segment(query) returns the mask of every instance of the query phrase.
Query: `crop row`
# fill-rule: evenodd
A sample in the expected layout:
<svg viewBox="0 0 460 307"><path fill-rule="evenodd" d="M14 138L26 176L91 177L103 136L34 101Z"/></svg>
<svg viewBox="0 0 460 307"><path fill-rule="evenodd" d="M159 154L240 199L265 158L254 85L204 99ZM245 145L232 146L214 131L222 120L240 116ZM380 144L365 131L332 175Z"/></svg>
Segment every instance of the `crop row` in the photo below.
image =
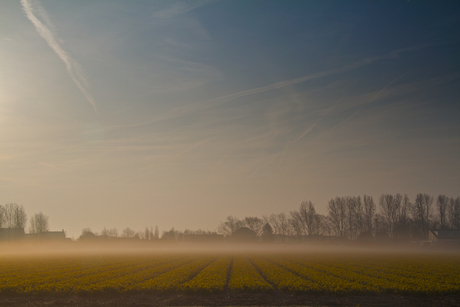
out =
<svg viewBox="0 0 460 307"><path fill-rule="evenodd" d="M309 271L311 275L318 277L318 273L322 273L322 278L320 275L318 282L323 282L329 275L344 280L343 284L349 282L353 287L345 290L346 293L351 290L362 292L379 292L410 293L457 293L460 289L460 285L458 278L455 274L446 275L443 279L432 274L428 267L419 267L419 272L417 277L409 275L396 274L394 268L386 268L364 264L360 266L354 262L349 263L327 259L313 261L298 257L285 257L282 265L287 266L308 278L308 274L303 273ZM356 284L362 285L357 287Z"/></svg>
<svg viewBox="0 0 460 307"><path fill-rule="evenodd" d="M160 292L183 291L189 292L256 291L279 291L301 293L317 293L321 292L342 294L351 293L392 293L433 294L460 293L459 260L453 257L442 259L412 256L412 264L410 257L386 258L376 255L361 257L310 254L259 254L239 255L166 254L154 255L111 257L76 257L49 259L24 260L18 259L0 259L0 293L35 294L65 293L142 292Z"/></svg>
<svg viewBox="0 0 460 307"><path fill-rule="evenodd" d="M200 272L196 277L188 281L181 285L181 290L195 292L216 292L223 291L227 283L227 279L232 260L232 257L228 256L224 256L219 258Z"/></svg>

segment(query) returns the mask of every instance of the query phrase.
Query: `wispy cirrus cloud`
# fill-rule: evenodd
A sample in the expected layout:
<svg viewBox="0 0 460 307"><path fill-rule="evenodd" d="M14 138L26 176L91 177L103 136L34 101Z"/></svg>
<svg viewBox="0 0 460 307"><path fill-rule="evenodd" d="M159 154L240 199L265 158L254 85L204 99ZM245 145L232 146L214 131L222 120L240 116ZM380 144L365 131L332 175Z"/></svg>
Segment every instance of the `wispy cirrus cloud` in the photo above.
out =
<svg viewBox="0 0 460 307"><path fill-rule="evenodd" d="M46 12L38 0L21 0L22 7L27 17L35 27L40 36L44 39L50 47L63 62L66 66L67 71L70 77L82 93L87 100L92 106L95 112L98 114L97 106L93 98L90 94L87 88L88 84L82 73L79 65L60 45L54 32L54 26L51 22Z"/></svg>
<svg viewBox="0 0 460 307"><path fill-rule="evenodd" d="M434 46L437 44L421 44L405 48L394 50L384 55L370 57L339 67L287 80L282 81L259 87L246 90L240 91L210 99L197 103L184 106L171 110L174 117L181 116L190 112L197 112L210 107L238 99L244 97L264 93L270 91L281 89L313 80L333 75L336 75L352 71L361 67L370 65L378 61L393 59L398 59L401 53L414 51ZM387 87L391 85L391 82Z"/></svg>
<svg viewBox="0 0 460 307"><path fill-rule="evenodd" d="M177 2L160 11L153 14L153 18L169 19L188 12L193 10L204 5L214 2L214 0L199 0L197 1Z"/></svg>
<svg viewBox="0 0 460 307"><path fill-rule="evenodd" d="M44 166L57 170L59 170L59 168L53 165L39 161L39 165L40 164Z"/></svg>

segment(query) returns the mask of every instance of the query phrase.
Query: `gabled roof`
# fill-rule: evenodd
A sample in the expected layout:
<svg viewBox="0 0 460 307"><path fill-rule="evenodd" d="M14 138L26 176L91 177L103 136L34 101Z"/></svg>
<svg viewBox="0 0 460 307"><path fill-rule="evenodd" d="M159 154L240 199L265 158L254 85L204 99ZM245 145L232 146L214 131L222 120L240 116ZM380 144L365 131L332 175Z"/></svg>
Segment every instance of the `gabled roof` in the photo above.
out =
<svg viewBox="0 0 460 307"><path fill-rule="evenodd" d="M254 231L247 227L241 227L233 233L233 236L246 236L244 237L251 236L256 236L256 233Z"/></svg>

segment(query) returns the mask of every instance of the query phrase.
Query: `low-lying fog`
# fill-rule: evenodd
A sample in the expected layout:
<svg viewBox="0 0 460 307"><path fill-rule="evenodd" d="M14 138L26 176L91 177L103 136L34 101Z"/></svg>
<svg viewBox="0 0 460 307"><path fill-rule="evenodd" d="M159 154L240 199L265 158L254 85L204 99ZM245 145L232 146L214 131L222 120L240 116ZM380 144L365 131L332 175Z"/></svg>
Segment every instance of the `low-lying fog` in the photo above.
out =
<svg viewBox="0 0 460 307"><path fill-rule="evenodd" d="M8 243L0 244L0 258L23 257L60 256L74 256L79 255L83 256L116 255L135 255L175 253L278 253L282 254L315 253L341 254L347 257L351 257L366 254L372 255L381 254L437 254L444 253L448 254L459 253L460 249L446 248L431 246L408 245L366 246L325 245L323 244L266 244L244 243L200 244L171 244L165 243L149 244L119 243L69 242L64 244L30 243Z"/></svg>

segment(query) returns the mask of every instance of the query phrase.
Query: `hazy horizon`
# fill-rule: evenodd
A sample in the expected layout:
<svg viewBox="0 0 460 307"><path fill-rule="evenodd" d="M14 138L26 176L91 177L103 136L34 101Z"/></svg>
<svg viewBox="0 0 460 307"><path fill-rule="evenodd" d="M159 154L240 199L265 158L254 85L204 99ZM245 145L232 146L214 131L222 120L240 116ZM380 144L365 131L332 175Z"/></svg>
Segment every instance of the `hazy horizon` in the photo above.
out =
<svg viewBox="0 0 460 307"><path fill-rule="evenodd" d="M140 231L147 227L214 230L229 214L242 218L297 210L302 201L312 200L318 213L325 214L328 200L337 196L372 195L376 201L382 193L407 193L412 201L417 193L458 197L460 182L460 58L460 3L453 1L438 2L392 1L371 2L311 1L112 1L0 0L0 181L0 204L16 203L24 206L29 218L40 211L49 216L50 230L65 229L68 236L77 238L86 227L99 232L105 227Z"/></svg>

